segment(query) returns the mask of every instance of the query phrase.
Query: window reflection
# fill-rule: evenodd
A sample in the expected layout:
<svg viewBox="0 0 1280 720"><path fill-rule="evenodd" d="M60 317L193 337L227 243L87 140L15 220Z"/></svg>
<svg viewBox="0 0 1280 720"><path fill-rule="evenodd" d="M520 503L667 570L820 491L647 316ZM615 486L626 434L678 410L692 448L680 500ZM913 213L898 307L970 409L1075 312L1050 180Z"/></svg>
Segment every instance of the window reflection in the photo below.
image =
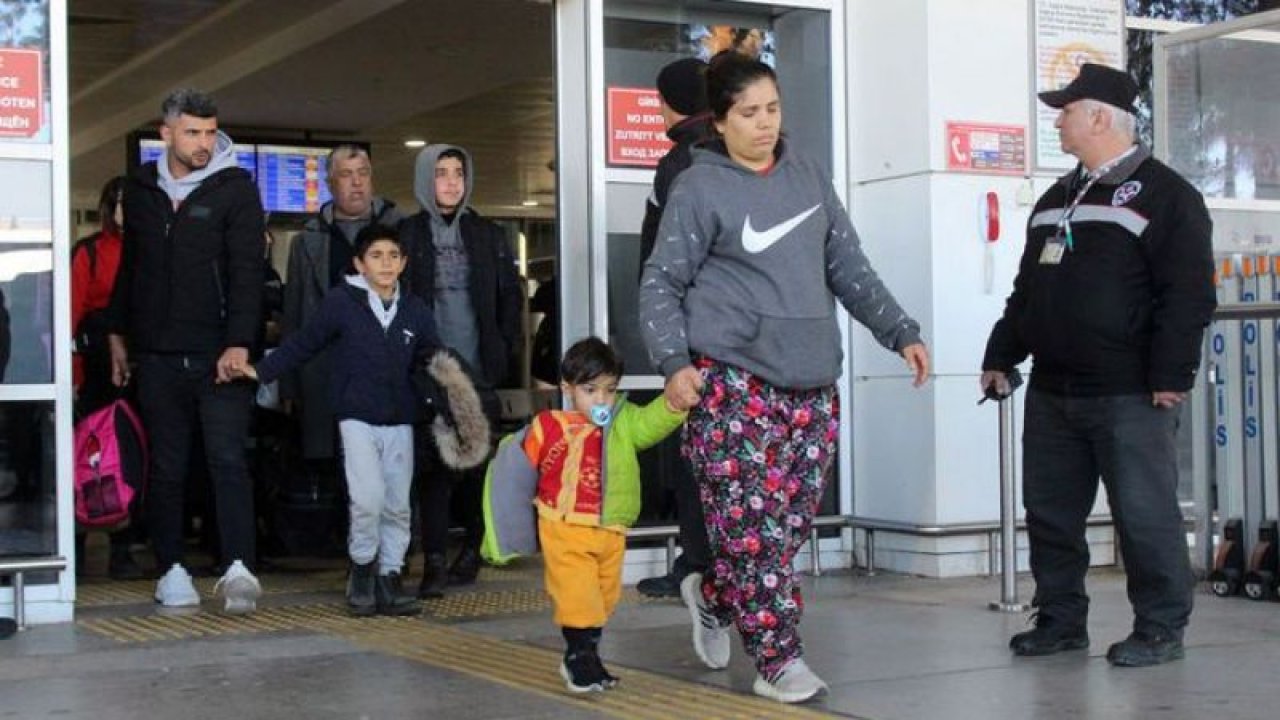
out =
<svg viewBox="0 0 1280 720"><path fill-rule="evenodd" d="M0 556L56 554L56 540L53 402L49 401L0 402Z"/></svg>
<svg viewBox="0 0 1280 720"><path fill-rule="evenodd" d="M39 384L53 382L53 306L52 251L49 246L14 245L0 245L0 380L6 384Z"/></svg>

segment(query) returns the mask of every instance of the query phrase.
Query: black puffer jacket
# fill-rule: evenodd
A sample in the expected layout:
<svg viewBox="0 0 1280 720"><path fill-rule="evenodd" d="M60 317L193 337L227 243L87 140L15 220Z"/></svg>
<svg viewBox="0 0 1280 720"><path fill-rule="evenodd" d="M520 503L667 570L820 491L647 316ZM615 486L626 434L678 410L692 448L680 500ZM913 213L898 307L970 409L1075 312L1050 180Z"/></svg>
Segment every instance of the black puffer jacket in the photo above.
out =
<svg viewBox="0 0 1280 720"><path fill-rule="evenodd" d="M155 162L143 165L129 177L123 192L125 223L121 265L108 313L110 331L129 336L131 350L138 352L217 354L229 347L255 348L262 316L264 229L264 215L257 190L248 172L234 167L219 171L204 180L175 211L169 196L158 184Z"/></svg>

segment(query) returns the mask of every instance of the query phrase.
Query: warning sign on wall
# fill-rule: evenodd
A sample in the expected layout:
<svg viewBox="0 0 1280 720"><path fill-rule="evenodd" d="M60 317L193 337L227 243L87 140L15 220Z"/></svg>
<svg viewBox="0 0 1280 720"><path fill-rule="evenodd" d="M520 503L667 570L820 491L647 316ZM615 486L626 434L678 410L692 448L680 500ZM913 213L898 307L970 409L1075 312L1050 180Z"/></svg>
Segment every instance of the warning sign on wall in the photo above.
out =
<svg viewBox="0 0 1280 720"><path fill-rule="evenodd" d="M0 52L0 138L32 138L41 130L43 123L43 88L42 53L37 50L2 48Z"/></svg>
<svg viewBox="0 0 1280 720"><path fill-rule="evenodd" d="M1021 175L1026 172L1026 131L1024 127L980 123L946 122L947 170L1000 174Z"/></svg>
<svg viewBox="0 0 1280 720"><path fill-rule="evenodd" d="M655 167L672 145L666 134L665 124L661 115L659 95L655 89L610 87L607 89L608 141L608 164L647 167Z"/></svg>

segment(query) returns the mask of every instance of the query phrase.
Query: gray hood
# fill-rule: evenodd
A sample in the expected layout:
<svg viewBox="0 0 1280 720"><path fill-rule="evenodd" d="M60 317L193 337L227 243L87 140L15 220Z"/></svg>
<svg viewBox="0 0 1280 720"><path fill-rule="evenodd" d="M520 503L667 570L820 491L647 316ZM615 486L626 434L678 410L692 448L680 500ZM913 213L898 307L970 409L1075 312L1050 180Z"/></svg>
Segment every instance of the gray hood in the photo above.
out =
<svg viewBox="0 0 1280 720"><path fill-rule="evenodd" d="M233 141L227 134L219 130L216 137L215 147L210 161L204 168L194 171L179 179L173 178L168 167L168 149L166 148L157 161L158 183L176 204L181 202L206 179L226 168L237 166Z"/></svg>
<svg viewBox="0 0 1280 720"><path fill-rule="evenodd" d="M439 220L442 216L435 197L434 173L436 164L443 153L450 150L454 150L462 154L466 181L464 193L458 208L459 214L469 206L473 187L474 167L471 156L465 149L459 146L447 144L432 144L423 148L418 155L415 163L414 186L414 194L421 206L435 219Z"/></svg>

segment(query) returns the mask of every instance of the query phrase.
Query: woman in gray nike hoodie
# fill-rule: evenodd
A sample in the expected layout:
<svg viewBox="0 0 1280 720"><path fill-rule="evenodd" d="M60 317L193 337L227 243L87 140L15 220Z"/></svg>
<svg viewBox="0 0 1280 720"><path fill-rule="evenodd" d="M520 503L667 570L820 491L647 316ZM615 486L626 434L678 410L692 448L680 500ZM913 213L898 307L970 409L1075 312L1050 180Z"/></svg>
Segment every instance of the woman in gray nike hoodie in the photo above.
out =
<svg viewBox="0 0 1280 720"><path fill-rule="evenodd" d="M830 180L814 162L796 155L780 138L781 110L776 77L770 66L735 53L721 53L707 71L708 94L718 139L694 150L693 164L674 183L663 215L654 252L646 263L640 290L641 326L652 360L667 379L666 392L674 408L691 408L682 446L698 479L714 561L707 574L682 583L682 595L692 614L695 652L709 668L726 668L730 652L729 625L736 625L759 673L752 690L781 702L803 702L826 687L806 665L796 628L803 604L790 562L807 538L836 449L840 404L835 385L843 358L834 302L838 300L883 346L904 356L918 387L928 376L928 356L916 322L903 311L871 268Z"/></svg>

